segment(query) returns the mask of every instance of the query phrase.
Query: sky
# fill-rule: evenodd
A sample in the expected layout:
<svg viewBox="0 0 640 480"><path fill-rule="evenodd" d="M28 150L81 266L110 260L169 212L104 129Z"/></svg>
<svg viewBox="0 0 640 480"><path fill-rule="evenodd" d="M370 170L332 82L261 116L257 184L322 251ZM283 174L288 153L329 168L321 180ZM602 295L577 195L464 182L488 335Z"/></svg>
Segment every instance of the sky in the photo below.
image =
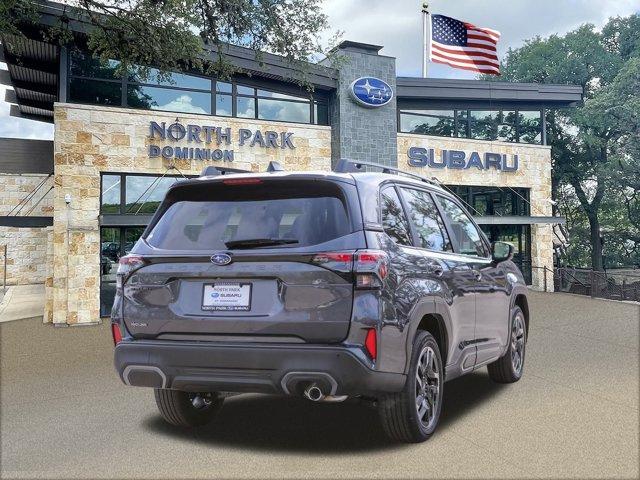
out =
<svg viewBox="0 0 640 480"><path fill-rule="evenodd" d="M640 0L432 0L428 4L431 13L446 15L484 27L500 30L499 55L500 59L509 47L516 48L522 45L524 40L538 35L545 37L555 33L563 34L584 23L592 23L601 28L611 16L626 16L640 11ZM379 53L396 58L397 76L420 76L422 67L422 33L421 0L324 0L323 7L329 19L330 29L322 36L326 43L336 30L343 32L342 39L385 46ZM11 137L45 139L53 139L53 125L9 117L9 104L4 101L6 88L0 84L0 137ZM473 73L437 64L429 63L427 76L435 78L475 78ZM6 69L6 65L0 62L0 69Z"/></svg>

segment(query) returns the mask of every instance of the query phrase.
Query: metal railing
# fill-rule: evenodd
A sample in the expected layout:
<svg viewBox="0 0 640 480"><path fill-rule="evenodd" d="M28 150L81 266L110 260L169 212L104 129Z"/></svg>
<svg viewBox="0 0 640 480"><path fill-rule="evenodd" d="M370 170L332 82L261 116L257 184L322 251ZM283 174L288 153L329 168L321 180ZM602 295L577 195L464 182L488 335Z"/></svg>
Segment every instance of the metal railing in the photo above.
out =
<svg viewBox="0 0 640 480"><path fill-rule="evenodd" d="M594 298L602 298L620 300L640 301L640 272L628 271L597 271L589 269L566 267L556 267L552 268L531 266L532 269L538 271L542 270L544 291L549 291L549 283L552 278L554 291L584 295Z"/></svg>

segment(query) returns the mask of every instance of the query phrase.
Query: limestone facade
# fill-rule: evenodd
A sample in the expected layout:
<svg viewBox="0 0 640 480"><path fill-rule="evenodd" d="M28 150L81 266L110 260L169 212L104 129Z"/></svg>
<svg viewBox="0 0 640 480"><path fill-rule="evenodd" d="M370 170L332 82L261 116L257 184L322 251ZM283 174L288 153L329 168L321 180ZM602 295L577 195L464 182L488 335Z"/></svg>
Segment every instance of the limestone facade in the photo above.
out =
<svg viewBox="0 0 640 480"><path fill-rule="evenodd" d="M398 168L424 176L434 176L444 184L451 185L514 187L530 188L530 216L552 216L551 191L551 146L454 138L434 137L422 135L398 133ZM514 154L518 155L518 171L504 171L492 168L480 170L476 166L466 169L416 167L410 166L408 152L411 147L420 147L426 149L434 149L435 158L440 160L443 150L451 151L456 150L465 152L467 159L473 151L481 153L489 152L508 156L510 163ZM532 225L531 232L532 288L544 289L544 266L552 271L547 271L547 291L553 291L553 272L552 225Z"/></svg>
<svg viewBox="0 0 640 480"><path fill-rule="evenodd" d="M45 228L19 228L1 226L0 231L0 277L4 274L3 257L3 246L7 244L7 285L20 285L38 283L44 283L46 276L46 264L47 232ZM53 178L46 175L28 174L15 175L11 174L0 174L0 215L41 216L53 216L53 192L49 190L53 185ZM27 197L29 201L23 202ZM37 187L37 192L32 194Z"/></svg>
<svg viewBox="0 0 640 480"><path fill-rule="evenodd" d="M271 160L279 161L287 170L329 170L331 166L331 128L326 126L293 124L289 123L148 111L118 108L58 103L55 108L54 159L54 177L55 185L53 201L54 217L51 252L52 264L45 319L56 324L85 324L99 321L100 256L100 232L99 228L101 172L115 172L164 174L170 165L175 165L184 175L198 175L206 165L218 165L263 172ZM193 144L184 139L170 143L150 138L150 121L172 125L178 116L182 125L213 126L231 130L231 144L218 146L213 135L210 143ZM174 147L201 147L214 149L223 148L233 150L233 162L209 161L190 159L166 159L161 156L149 157L149 146L158 143ZM249 139L242 146L239 141L239 129L292 133L291 140L295 148L278 148L262 146L258 143L251 146ZM69 205L65 200L66 195L71 196Z"/></svg>

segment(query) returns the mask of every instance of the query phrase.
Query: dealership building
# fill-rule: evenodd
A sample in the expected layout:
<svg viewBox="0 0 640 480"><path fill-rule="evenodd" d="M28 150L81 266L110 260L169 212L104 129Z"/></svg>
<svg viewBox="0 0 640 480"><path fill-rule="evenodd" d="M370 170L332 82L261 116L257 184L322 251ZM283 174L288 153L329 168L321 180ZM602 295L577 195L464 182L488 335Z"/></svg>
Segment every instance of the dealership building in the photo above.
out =
<svg viewBox="0 0 640 480"><path fill-rule="evenodd" d="M225 48L227 59L242 70L230 80L219 80L193 72L174 73L171 80L143 76L134 69L119 76L116 61L103 65L88 54L84 45L88 24L70 19L75 41L63 47L44 42L36 29L25 28L26 40L1 36L0 59L8 68L0 73L0 82L13 88L5 94L13 116L53 123L54 141L0 139L0 244L7 244L9 284L45 283L45 321L58 325L94 323L109 314L114 293L116 261L133 247L171 183L198 174L209 165L263 172L273 159L287 170L329 171L341 159L371 162L438 179L462 199L490 239L513 242L516 260L534 289L553 288L552 275L542 267L554 267L554 226L564 219L552 216L551 187L551 150L545 134L545 109L569 108L583 101L580 86L397 77L395 58L380 54L381 46L344 41L331 53L340 57L339 70L330 59L308 66L307 80L314 86L312 94L290 79L295 75L285 59L264 52L259 63L251 50L232 46ZM49 2L43 7L40 21L44 25L56 24L64 6ZM356 94L358 86L374 90L369 101Z"/></svg>

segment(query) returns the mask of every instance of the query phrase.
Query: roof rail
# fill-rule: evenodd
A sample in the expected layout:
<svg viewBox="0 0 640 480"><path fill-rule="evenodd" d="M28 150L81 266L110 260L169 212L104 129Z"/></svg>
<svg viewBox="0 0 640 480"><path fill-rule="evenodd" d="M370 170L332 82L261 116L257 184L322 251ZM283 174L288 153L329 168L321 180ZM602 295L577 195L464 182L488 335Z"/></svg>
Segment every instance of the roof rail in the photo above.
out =
<svg viewBox="0 0 640 480"><path fill-rule="evenodd" d="M339 173L353 173L364 172L363 166L378 168L382 170L382 173L403 175L415 179L438 186L442 186L442 183L434 177L430 178L425 177L395 168L370 162L355 161L346 159L340 159L337 163L334 172Z"/></svg>
<svg viewBox="0 0 640 480"><path fill-rule="evenodd" d="M276 172L280 172L285 170L281 164L279 162L275 161L270 161L266 171L270 173Z"/></svg>
<svg viewBox="0 0 640 480"><path fill-rule="evenodd" d="M252 173L251 171L239 169L223 167L215 166L211 165L205 167L202 171L200 177L209 176L214 176L230 174L237 173Z"/></svg>

